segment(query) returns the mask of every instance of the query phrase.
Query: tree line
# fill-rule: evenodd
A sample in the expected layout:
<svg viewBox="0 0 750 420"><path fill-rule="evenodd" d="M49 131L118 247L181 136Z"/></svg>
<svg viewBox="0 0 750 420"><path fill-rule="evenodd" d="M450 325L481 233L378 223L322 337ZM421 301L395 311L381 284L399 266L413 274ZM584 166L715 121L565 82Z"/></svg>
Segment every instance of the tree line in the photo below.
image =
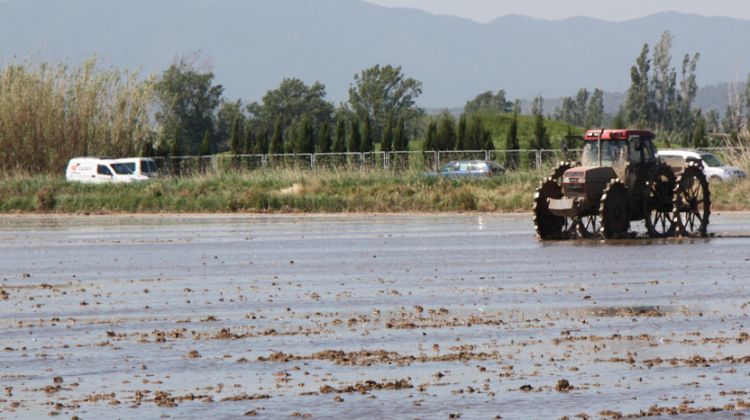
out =
<svg viewBox="0 0 750 420"><path fill-rule="evenodd" d="M455 116L446 111L431 117L415 104L422 91L422 82L406 76L400 66L376 65L354 74L346 101L337 105L326 98L326 86L318 81L308 85L298 78L286 78L256 102L226 99L223 86L216 83L213 72L198 67L195 56L177 60L159 75L141 76L135 71L100 68L92 58L77 66L26 61L0 67L0 168L5 173L19 169L33 173L61 171L70 157L90 155L111 156L136 155L167 156L225 154L333 153L409 150L410 145L419 144L422 150L493 150L498 143L508 150L520 150L519 131L520 100L510 100L504 90L483 92L467 102L461 115ZM666 141L698 147L709 145L710 133L724 132L735 142L746 127L750 107L750 75L746 85L733 84L729 105L722 115L715 109L705 113L692 107L697 91L696 69L701 55L684 54L679 70L672 65L672 35L665 31L653 48L645 43L630 70L630 85L625 103L615 115L605 115L603 90L582 88L574 96L563 98L562 104L547 116L544 112L544 98L540 95L531 101L529 112L533 117L533 131L524 141L528 149L548 149L552 146L545 124L546 118L564 122L571 132L601 126L647 128L654 130ZM488 125L497 114L511 119L506 133L492 133Z"/></svg>

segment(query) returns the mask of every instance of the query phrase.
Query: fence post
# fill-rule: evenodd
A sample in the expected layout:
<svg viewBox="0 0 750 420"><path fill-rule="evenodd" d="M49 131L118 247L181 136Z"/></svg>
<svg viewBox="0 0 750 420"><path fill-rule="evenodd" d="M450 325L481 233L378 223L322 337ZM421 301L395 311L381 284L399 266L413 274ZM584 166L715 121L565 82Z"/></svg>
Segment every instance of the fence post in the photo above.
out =
<svg viewBox="0 0 750 420"><path fill-rule="evenodd" d="M541 168L542 164L542 151L540 150L536 150L536 164L537 168Z"/></svg>

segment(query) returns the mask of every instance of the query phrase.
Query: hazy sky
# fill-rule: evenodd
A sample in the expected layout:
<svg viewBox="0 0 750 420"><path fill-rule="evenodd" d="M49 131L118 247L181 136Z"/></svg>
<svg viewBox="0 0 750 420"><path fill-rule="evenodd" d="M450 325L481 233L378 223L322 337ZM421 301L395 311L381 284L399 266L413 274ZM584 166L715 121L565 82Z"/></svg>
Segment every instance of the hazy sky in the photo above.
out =
<svg viewBox="0 0 750 420"><path fill-rule="evenodd" d="M416 8L425 10L431 13L460 16L482 22L486 22L498 17L511 14L516 14L553 20L576 16L585 16L614 21L626 20L664 11L677 11L708 16L724 16L750 20L750 0L366 0L372 3L388 6Z"/></svg>

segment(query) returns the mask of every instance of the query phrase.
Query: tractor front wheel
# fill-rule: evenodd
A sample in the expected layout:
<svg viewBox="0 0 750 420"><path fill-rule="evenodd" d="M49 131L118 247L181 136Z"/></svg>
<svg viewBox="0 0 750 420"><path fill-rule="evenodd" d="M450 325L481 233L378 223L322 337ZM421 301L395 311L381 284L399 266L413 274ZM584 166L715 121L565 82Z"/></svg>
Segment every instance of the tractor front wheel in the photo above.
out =
<svg viewBox="0 0 750 420"><path fill-rule="evenodd" d="M533 211L534 215L534 222L536 234L539 239L564 239L564 232L567 232L568 218L555 215L549 210L549 199L558 199L563 197L561 186L551 178L547 178L545 181L541 182L534 195Z"/></svg>
<svg viewBox="0 0 750 420"><path fill-rule="evenodd" d="M607 185L603 193L600 204L600 233L606 239L614 239L624 237L628 232L630 225L630 201L627 189L623 182L618 179L613 179Z"/></svg>

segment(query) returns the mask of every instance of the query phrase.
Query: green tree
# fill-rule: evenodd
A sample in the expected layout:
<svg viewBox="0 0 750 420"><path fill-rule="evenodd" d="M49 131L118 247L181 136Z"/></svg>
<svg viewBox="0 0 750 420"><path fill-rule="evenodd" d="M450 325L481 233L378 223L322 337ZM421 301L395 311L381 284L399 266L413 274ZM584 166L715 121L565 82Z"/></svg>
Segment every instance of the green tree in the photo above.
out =
<svg viewBox="0 0 750 420"><path fill-rule="evenodd" d="M406 125L405 120L402 116L398 121L395 131L394 136L394 151L409 151L409 142L406 131Z"/></svg>
<svg viewBox="0 0 750 420"><path fill-rule="evenodd" d="M389 152L393 150L394 145L393 118L389 116L384 130L383 137L381 141L381 151L385 152Z"/></svg>
<svg viewBox="0 0 750 420"><path fill-rule="evenodd" d="M482 111L497 113L507 113L511 111L513 103L506 99L506 92L503 90L499 90L496 94L492 91L487 91L479 95L473 99L467 102L464 108L465 113L470 114Z"/></svg>
<svg viewBox="0 0 750 420"><path fill-rule="evenodd" d="M330 153L332 144L331 131L331 127L330 123L326 120L321 127L318 138L318 145L317 149L319 153Z"/></svg>
<svg viewBox="0 0 750 420"><path fill-rule="evenodd" d="M653 103L649 86L649 74L651 61L648 57L649 53L649 47L647 43L643 46L635 65L631 67L631 85L628 91L625 106L625 116L627 121L635 127L642 128L646 127L649 123L651 110Z"/></svg>
<svg viewBox="0 0 750 420"><path fill-rule="evenodd" d="M361 136L359 123L356 118L351 120L350 127L350 132L349 141L347 146L348 152L360 152L360 146L362 141Z"/></svg>
<svg viewBox="0 0 750 420"><path fill-rule="evenodd" d="M438 150L436 142L437 130L437 123L431 118L428 124L425 142L424 141L423 148L424 151L434 151Z"/></svg>
<svg viewBox="0 0 750 420"><path fill-rule="evenodd" d="M254 152L256 154L268 154L270 149L270 145L269 136L268 130L264 127L260 127L257 132L256 136L256 140Z"/></svg>
<svg viewBox="0 0 750 420"><path fill-rule="evenodd" d="M231 153L235 155L239 154L240 150L240 142L243 136L242 135L239 117L235 117L234 122L233 120L231 129L230 138L230 147Z"/></svg>
<svg viewBox="0 0 750 420"><path fill-rule="evenodd" d="M491 150L495 150L494 140L493 140L491 131L489 129L485 129L482 133L482 150L491 151Z"/></svg>
<svg viewBox="0 0 750 420"><path fill-rule="evenodd" d="M210 72L200 72L193 68L193 63L183 58L178 62L170 66L161 76L154 86L159 105L156 115L156 120L161 127L163 133L178 133L173 139L178 142L172 149L179 150L185 149L189 153L197 151L202 139L203 134L207 131L214 133L215 112L220 102L223 91L223 86L213 84L214 75Z"/></svg>
<svg viewBox="0 0 750 420"><path fill-rule="evenodd" d="M346 138L346 123L343 117L337 119L335 134L335 137L331 148L331 152L336 153L343 153L347 151Z"/></svg>
<svg viewBox="0 0 750 420"><path fill-rule="evenodd" d="M465 143L465 150L482 150L483 148L484 134L485 130L482 119L477 113L470 116L467 126L467 131Z"/></svg>
<svg viewBox="0 0 750 420"><path fill-rule="evenodd" d="M440 115L438 121L438 126L434 145L436 149L441 151L454 150L456 146L457 141L456 126L454 117L447 111L443 111Z"/></svg>
<svg viewBox="0 0 750 420"><path fill-rule="evenodd" d="M309 115L304 114L295 128L295 133L294 152L297 153L311 154L315 152L315 142L314 131L312 121Z"/></svg>
<svg viewBox="0 0 750 420"><path fill-rule="evenodd" d="M603 100L604 92L600 89L595 89L591 97L583 126L586 130L593 127L602 127L604 118L604 107Z"/></svg>
<svg viewBox="0 0 750 420"><path fill-rule="evenodd" d="M466 145L465 147L466 142L467 130L467 121L466 114L463 112L459 118L457 138L456 143L456 150L466 150Z"/></svg>
<svg viewBox="0 0 750 420"><path fill-rule="evenodd" d="M575 103L575 112L574 125L579 126L584 125L587 113L588 103L590 95L587 89L583 88L578 91L576 96Z"/></svg>
<svg viewBox="0 0 750 420"><path fill-rule="evenodd" d="M354 81L349 90L349 105L354 113L363 121L366 117L372 118L372 133L375 138L382 138L383 131L389 116L394 119L404 118L408 126L414 123L423 113L421 109L416 106L415 100L422 92L422 83L412 78L407 78L402 72L401 67L383 66L377 65L367 69L354 76Z"/></svg>
<svg viewBox="0 0 750 420"><path fill-rule="evenodd" d="M330 123L334 109L333 105L325 100L326 92L325 85L317 81L309 86L299 79L293 78L284 78L277 89L269 90L263 97L262 104L255 103L248 106L249 112L267 123L274 122L280 119L283 131L287 130L295 121L300 121L306 113L317 131L326 121Z"/></svg>
<svg viewBox="0 0 750 420"><path fill-rule="evenodd" d="M625 109L621 106L618 111L615 115L611 124L614 129L623 129L627 128L626 113Z"/></svg>
<svg viewBox="0 0 750 420"><path fill-rule="evenodd" d="M374 135L372 127L371 118L365 114L363 127L362 131L361 142L359 150L361 152L372 152L374 149L374 141L373 139Z"/></svg>
<svg viewBox="0 0 750 420"><path fill-rule="evenodd" d="M239 120L241 127L244 127L246 118L241 101L230 101L222 100L218 108L216 119L216 127L214 136L218 144L216 150L220 152L222 151L231 150L231 138L234 126L236 120Z"/></svg>
<svg viewBox="0 0 750 420"><path fill-rule="evenodd" d="M651 79L652 88L651 89L654 103L651 123L658 130L671 130L673 127L672 115L676 99L676 72L671 66L671 49L673 38L669 30L662 33L659 43L655 45L653 53L653 76Z"/></svg>
<svg viewBox="0 0 750 420"><path fill-rule="evenodd" d="M540 150L549 149L550 147L549 139L547 131L545 125L544 116L540 113L535 114L534 132L532 142L530 145L530 149Z"/></svg>
<svg viewBox="0 0 750 420"><path fill-rule="evenodd" d="M253 154L256 148L257 140L256 133L252 130L249 129L245 131L245 135L243 141L242 150L242 154L247 155Z"/></svg>
<svg viewBox="0 0 750 420"><path fill-rule="evenodd" d="M283 138L284 130L282 120L279 116L275 122L273 134L269 149L269 154L280 154L284 153L284 145Z"/></svg>
<svg viewBox="0 0 750 420"><path fill-rule="evenodd" d="M694 117L695 122L691 138L692 142L692 146L696 148L703 148L708 147L708 136L707 136L705 120L699 110Z"/></svg>
<svg viewBox="0 0 750 420"><path fill-rule="evenodd" d="M518 152L514 152L521 148L520 147L518 136L518 114L514 113L507 134L505 148L508 150L513 152L508 152L506 156L506 166L510 169L518 169L519 157Z"/></svg>
<svg viewBox="0 0 750 420"><path fill-rule="evenodd" d="M206 130L203 137L199 153L202 156L207 156L211 154L210 131Z"/></svg>

